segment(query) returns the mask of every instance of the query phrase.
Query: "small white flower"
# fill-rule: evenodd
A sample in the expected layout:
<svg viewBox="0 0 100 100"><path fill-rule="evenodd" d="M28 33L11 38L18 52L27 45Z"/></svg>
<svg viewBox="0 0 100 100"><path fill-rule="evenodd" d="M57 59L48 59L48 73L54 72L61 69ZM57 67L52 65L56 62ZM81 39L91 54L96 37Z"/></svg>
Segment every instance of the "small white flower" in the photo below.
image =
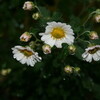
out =
<svg viewBox="0 0 100 100"><path fill-rule="evenodd" d="M75 45L69 45L68 48L69 53L72 55L74 55L76 50L76 49Z"/></svg>
<svg viewBox="0 0 100 100"><path fill-rule="evenodd" d="M33 13L32 17L34 20L38 20L40 17L40 13L38 11L37 13Z"/></svg>
<svg viewBox="0 0 100 100"><path fill-rule="evenodd" d="M54 22L50 22L46 23L49 25L46 27L46 29L44 33L40 33L41 37L42 35L41 40L45 42L45 44L47 44L51 46L52 48L54 45L58 48L62 48L62 43L67 43L69 45L73 44L74 40L74 35L73 37L74 34L72 28L71 30L71 26L66 24L67 23L56 22L52 21Z"/></svg>
<svg viewBox="0 0 100 100"><path fill-rule="evenodd" d="M85 49L85 51L82 55L83 59L87 61L88 62L92 62L92 60L97 61L99 61L100 59L100 45L96 45L96 46L89 47Z"/></svg>
<svg viewBox="0 0 100 100"><path fill-rule="evenodd" d="M89 35L90 39L95 40L95 39L99 39L99 37L97 33L98 32L92 31L91 31Z"/></svg>
<svg viewBox="0 0 100 100"><path fill-rule="evenodd" d="M51 49L50 45L45 44L45 45L42 46L42 51L43 49L44 54L50 54L51 53Z"/></svg>
<svg viewBox="0 0 100 100"><path fill-rule="evenodd" d="M99 23L100 23L100 14L96 14L98 15L94 15L96 16L94 17L96 22Z"/></svg>
<svg viewBox="0 0 100 100"><path fill-rule="evenodd" d="M27 42L29 41L32 36L29 32L24 32L20 37L20 41Z"/></svg>
<svg viewBox="0 0 100 100"><path fill-rule="evenodd" d="M40 62L41 61L41 57L39 57L37 52L34 52L31 48L27 46L28 47L16 46L12 48L14 56L13 54L13 57L21 63L24 64L26 63L29 67L30 64L30 66L34 66L36 62Z"/></svg>
<svg viewBox="0 0 100 100"><path fill-rule="evenodd" d="M23 6L23 9L26 10L31 10L35 8L35 4L34 3L30 1L26 1Z"/></svg>

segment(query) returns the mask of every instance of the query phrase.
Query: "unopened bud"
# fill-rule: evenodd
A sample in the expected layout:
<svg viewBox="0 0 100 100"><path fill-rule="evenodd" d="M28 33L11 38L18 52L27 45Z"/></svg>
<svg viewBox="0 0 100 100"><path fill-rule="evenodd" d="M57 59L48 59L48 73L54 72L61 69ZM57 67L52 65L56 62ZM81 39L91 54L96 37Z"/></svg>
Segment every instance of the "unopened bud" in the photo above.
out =
<svg viewBox="0 0 100 100"><path fill-rule="evenodd" d="M68 65L64 67L64 71L69 74L71 74L73 71L73 67L72 67Z"/></svg>
<svg viewBox="0 0 100 100"><path fill-rule="evenodd" d="M27 42L29 41L32 36L29 32L27 32L23 33L20 37L20 41Z"/></svg>
<svg viewBox="0 0 100 100"><path fill-rule="evenodd" d="M100 14L100 9L98 9L94 12L96 12L96 14Z"/></svg>
<svg viewBox="0 0 100 100"><path fill-rule="evenodd" d="M76 48L74 45L69 45L68 48L69 53L73 55L75 54Z"/></svg>
<svg viewBox="0 0 100 100"><path fill-rule="evenodd" d="M40 17L40 13L38 11L37 13L33 13L32 17L34 20L38 20Z"/></svg>
<svg viewBox="0 0 100 100"><path fill-rule="evenodd" d="M46 44L42 46L42 51L43 49L44 54L48 54L51 53L51 49L50 45Z"/></svg>
<svg viewBox="0 0 100 100"><path fill-rule="evenodd" d="M92 31L91 31L89 35L90 39L95 40L95 39L99 39L99 37L97 33L98 32Z"/></svg>
<svg viewBox="0 0 100 100"><path fill-rule="evenodd" d="M1 71L1 75L5 76L11 72L11 69L9 68L7 69L2 69Z"/></svg>
<svg viewBox="0 0 100 100"><path fill-rule="evenodd" d="M33 10L35 8L35 4L34 3L30 1L26 1L23 6L23 9L26 10Z"/></svg>
<svg viewBox="0 0 100 100"><path fill-rule="evenodd" d="M100 23L100 14L96 14L94 17L95 22Z"/></svg>
<svg viewBox="0 0 100 100"><path fill-rule="evenodd" d="M79 67L74 67L74 72L79 73L80 69Z"/></svg>
<svg viewBox="0 0 100 100"><path fill-rule="evenodd" d="M36 43L33 41L32 40L29 44L30 47L33 48L35 47Z"/></svg>

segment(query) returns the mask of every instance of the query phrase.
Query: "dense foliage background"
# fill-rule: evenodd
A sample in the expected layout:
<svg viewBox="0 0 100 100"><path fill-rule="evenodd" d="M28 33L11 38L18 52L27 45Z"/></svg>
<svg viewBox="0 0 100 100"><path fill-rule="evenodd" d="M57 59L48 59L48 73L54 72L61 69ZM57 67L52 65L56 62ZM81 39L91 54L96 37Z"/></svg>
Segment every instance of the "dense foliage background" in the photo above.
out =
<svg viewBox="0 0 100 100"><path fill-rule="evenodd" d="M20 64L20 63L13 59L12 54L11 48L16 45L21 44L23 43L19 41L19 39L20 35L24 32L29 30L30 26L34 24L34 26L36 21L34 21L31 17L31 13L23 10L22 7L25 1L26 0L0 0L0 100L39 100L37 99L46 100L78 100L100 100L100 62L84 63L84 61L81 61L77 58L67 54L66 61L65 63L63 59L62 60L63 52L60 48L56 51L62 53L58 55L55 53L53 55L51 54L44 57L44 62L38 63L36 64L34 68L30 67L29 66ZM51 12L56 11L60 11L63 15L63 19L67 22L71 22L68 24L72 25L73 29L77 32L80 24L82 24L86 19L89 13L95 10L100 7L100 0L36 0L37 4L38 4L45 7L51 11ZM71 66L75 66L80 67L81 71L80 71L79 75L71 74L70 75L64 72L64 67L70 64ZM88 23L88 28L93 26L93 30L95 30L100 36L100 24L94 23L92 21ZM10 74L9 71L5 74L5 70L7 71L7 69L10 69ZM43 55L42 51L40 55Z"/></svg>

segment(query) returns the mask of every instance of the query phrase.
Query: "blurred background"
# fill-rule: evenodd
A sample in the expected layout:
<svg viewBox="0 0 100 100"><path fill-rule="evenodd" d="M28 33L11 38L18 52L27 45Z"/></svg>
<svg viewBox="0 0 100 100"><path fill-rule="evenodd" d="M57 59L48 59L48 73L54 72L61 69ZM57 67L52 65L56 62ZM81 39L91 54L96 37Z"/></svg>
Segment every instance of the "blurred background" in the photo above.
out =
<svg viewBox="0 0 100 100"><path fill-rule="evenodd" d="M54 63L52 58L51 62L49 61L44 61L48 63L44 65L42 62L37 64L36 67L33 68L26 65L23 65L16 61L13 57L12 53L11 48L17 45L21 44L19 38L22 33L29 30L30 26L35 22L32 18L31 13L22 9L23 5L26 0L0 0L0 100L37 100L41 99L42 100L75 100L100 100L100 63L87 64L84 68L81 65L82 73L82 77L66 75L63 75L58 66L63 67L60 65L55 65L55 61ZM45 7L51 11L51 12L56 11L62 12L63 16L63 17L66 22L70 22L70 20L74 20L75 21L70 24L75 24L79 21L83 22L87 17L89 13L95 10L100 7L100 0L36 0L37 4L38 4ZM94 23L89 23L93 25L94 25L93 30L98 31L96 32L100 34L100 24ZM80 62L76 61L80 64L81 66ZM53 62L53 64L50 63Z"/></svg>

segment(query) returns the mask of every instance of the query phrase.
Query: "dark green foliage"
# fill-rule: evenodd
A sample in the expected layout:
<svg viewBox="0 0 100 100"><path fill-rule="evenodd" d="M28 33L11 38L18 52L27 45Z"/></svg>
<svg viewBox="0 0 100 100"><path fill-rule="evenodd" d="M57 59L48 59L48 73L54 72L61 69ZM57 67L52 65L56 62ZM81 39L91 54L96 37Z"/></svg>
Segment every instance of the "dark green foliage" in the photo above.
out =
<svg viewBox="0 0 100 100"><path fill-rule="evenodd" d="M40 4L39 8L41 13L42 14L40 19L36 21L34 21L31 17L32 12L30 10L30 12L22 10L23 3L27 0L0 0L0 54L0 100L40 100L38 99L45 100L96 100L100 100L100 61L90 63L83 61L82 56L81 56L88 44L87 42L82 40L87 40L92 43L100 45L100 39L98 40L90 40L88 37L88 33L87 33L83 36L79 36L83 38L81 39L76 39L74 45L76 46L76 50L75 55L70 55L68 51L68 45L64 44L63 43L62 49L58 49L55 47L52 48L52 53L48 55L44 55L42 51L41 52L42 45L41 45L35 49L39 51L39 55L42 56L42 62L37 63L34 67L26 66L28 65L23 65L18 62L14 59L13 60L13 55L11 49L13 47L16 45L27 45L19 41L19 38L22 33L26 31L32 32L35 36L39 38L41 37L37 34L40 32L44 32L47 24L47 22L56 21L66 22L66 23L71 25L76 37L80 35L83 32L89 30L94 30L100 33L100 24L96 24L90 19L91 23L87 21L87 27L82 26L86 17L87 18L88 14L98 8L100 3L100 0L45 0L34 0L39 4ZM70 65L74 67L78 67L81 69L79 73L73 74L69 74L64 72L64 68L66 65ZM6 75L2 75L2 70L7 69L10 68L11 72L10 73ZM56 12L55 10L51 11L52 7L56 8ZM35 37L31 39L35 40ZM54 6L57 5L57 7Z"/></svg>

